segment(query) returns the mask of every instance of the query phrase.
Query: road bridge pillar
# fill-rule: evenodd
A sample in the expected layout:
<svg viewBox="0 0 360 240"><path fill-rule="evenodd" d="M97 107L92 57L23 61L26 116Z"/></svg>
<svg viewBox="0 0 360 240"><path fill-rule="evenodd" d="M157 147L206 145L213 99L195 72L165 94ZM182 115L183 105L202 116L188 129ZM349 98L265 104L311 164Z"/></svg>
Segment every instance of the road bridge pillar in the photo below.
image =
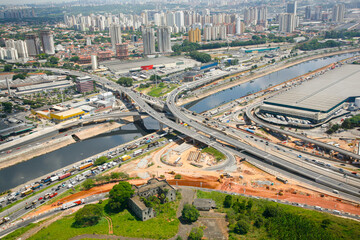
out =
<svg viewBox="0 0 360 240"><path fill-rule="evenodd" d="M175 120L178 125L179 123L179 118L175 117Z"/></svg>
<svg viewBox="0 0 360 240"><path fill-rule="evenodd" d="M162 131L164 127L164 124L161 122L159 122L159 127L161 132Z"/></svg>

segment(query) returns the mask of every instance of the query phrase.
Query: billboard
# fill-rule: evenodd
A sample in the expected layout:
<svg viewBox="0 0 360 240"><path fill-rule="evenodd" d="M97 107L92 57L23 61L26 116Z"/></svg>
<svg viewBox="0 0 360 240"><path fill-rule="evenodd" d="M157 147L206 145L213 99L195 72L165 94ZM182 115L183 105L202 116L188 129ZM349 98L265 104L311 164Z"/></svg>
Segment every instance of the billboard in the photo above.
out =
<svg viewBox="0 0 360 240"><path fill-rule="evenodd" d="M153 65L148 65L146 66L141 66L141 69L144 70L148 70L153 69Z"/></svg>

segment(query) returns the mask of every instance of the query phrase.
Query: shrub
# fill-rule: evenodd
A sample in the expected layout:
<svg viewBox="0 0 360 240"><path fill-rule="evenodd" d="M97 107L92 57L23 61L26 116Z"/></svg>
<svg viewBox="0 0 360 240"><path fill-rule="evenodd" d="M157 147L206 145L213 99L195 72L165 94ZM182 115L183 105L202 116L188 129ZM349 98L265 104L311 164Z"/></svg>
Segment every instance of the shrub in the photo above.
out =
<svg viewBox="0 0 360 240"><path fill-rule="evenodd" d="M249 224L245 221L243 220L239 220L236 224L234 228L234 232L238 234L244 235L248 232L250 228Z"/></svg>
<svg viewBox="0 0 360 240"><path fill-rule="evenodd" d="M99 158L95 160L94 165L95 166L101 165L105 163L108 159L106 156L101 156L103 157L99 157Z"/></svg>
<svg viewBox="0 0 360 240"><path fill-rule="evenodd" d="M93 204L89 204L87 205L86 205L82 208L76 212L75 217L75 222L74 224L78 227L83 227L96 225L100 219L102 215L102 210L101 206Z"/></svg>
<svg viewBox="0 0 360 240"><path fill-rule="evenodd" d="M189 223L197 221L198 217L200 216L199 212L195 207L195 206L189 204L185 204L183 209L182 212L182 218L184 221Z"/></svg>
<svg viewBox="0 0 360 240"><path fill-rule="evenodd" d="M177 179L181 179L182 176L180 174L176 174L174 178Z"/></svg>
<svg viewBox="0 0 360 240"><path fill-rule="evenodd" d="M226 195L224 202L224 207L226 208L230 208L232 205L232 196L230 195Z"/></svg>
<svg viewBox="0 0 360 240"><path fill-rule="evenodd" d="M188 239L191 240L201 240L203 236L203 230L200 228L192 228L192 229L189 235Z"/></svg>

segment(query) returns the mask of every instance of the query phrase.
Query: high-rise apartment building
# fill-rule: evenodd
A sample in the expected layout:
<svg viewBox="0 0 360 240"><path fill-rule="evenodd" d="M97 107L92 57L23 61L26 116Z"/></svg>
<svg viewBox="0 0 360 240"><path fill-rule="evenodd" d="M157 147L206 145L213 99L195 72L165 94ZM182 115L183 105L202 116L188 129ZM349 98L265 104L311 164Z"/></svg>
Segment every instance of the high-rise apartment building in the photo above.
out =
<svg viewBox="0 0 360 240"><path fill-rule="evenodd" d="M116 44L116 57L120 59L124 59L128 58L128 44L124 43L122 44Z"/></svg>
<svg viewBox="0 0 360 240"><path fill-rule="evenodd" d="M344 22L345 9L345 5L343 4L337 4L333 7L332 14L332 21L335 22Z"/></svg>
<svg viewBox="0 0 360 240"><path fill-rule="evenodd" d="M49 55L54 55L55 53L55 48L54 44L53 35L50 31L51 30L43 30L41 31L40 32L40 37L42 45L43 52Z"/></svg>
<svg viewBox="0 0 360 240"><path fill-rule="evenodd" d="M171 39L170 41L171 34L170 27L159 27L157 33L158 44L159 52L162 53L167 53L172 51L171 48Z"/></svg>
<svg viewBox="0 0 360 240"><path fill-rule="evenodd" d="M28 52L27 47L24 41L20 40L19 40L15 42L15 48L17 51L19 59L20 58L28 58L29 56Z"/></svg>
<svg viewBox="0 0 360 240"><path fill-rule="evenodd" d="M243 34L245 30L245 26L244 22L242 22L239 16L236 20L236 34L238 35Z"/></svg>
<svg viewBox="0 0 360 240"><path fill-rule="evenodd" d="M154 29L149 27L148 27L144 29L142 33L143 41L143 52L146 56L147 55L155 54L155 44Z"/></svg>
<svg viewBox="0 0 360 240"><path fill-rule="evenodd" d="M188 33L189 37L189 41L192 42L201 42L201 30L199 28L193 29L191 28Z"/></svg>
<svg viewBox="0 0 360 240"><path fill-rule="evenodd" d="M91 61L92 69L93 71L97 69L98 67L97 55L91 55Z"/></svg>
<svg viewBox="0 0 360 240"><path fill-rule="evenodd" d="M116 43L117 44L118 44L122 43L121 30L121 28L119 24L112 24L110 27L109 32L111 39L112 48L115 50Z"/></svg>
<svg viewBox="0 0 360 240"><path fill-rule="evenodd" d="M296 26L296 17L294 14L290 13L281 13L279 17L279 31L285 33L290 33L294 31Z"/></svg>
<svg viewBox="0 0 360 240"><path fill-rule="evenodd" d="M177 11L175 14L175 25L179 28L185 27L184 26L184 12L182 11Z"/></svg>
<svg viewBox="0 0 360 240"><path fill-rule="evenodd" d="M38 37L34 34L29 34L25 35L25 41L27 48L29 57L30 56L35 56L41 53L40 50L40 42Z"/></svg>

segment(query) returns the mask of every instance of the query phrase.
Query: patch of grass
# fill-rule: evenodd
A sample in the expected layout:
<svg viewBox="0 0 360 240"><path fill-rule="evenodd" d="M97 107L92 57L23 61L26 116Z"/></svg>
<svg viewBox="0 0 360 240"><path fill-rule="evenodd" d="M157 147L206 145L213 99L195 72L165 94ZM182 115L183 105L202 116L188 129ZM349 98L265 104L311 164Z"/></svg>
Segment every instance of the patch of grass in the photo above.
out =
<svg viewBox="0 0 360 240"><path fill-rule="evenodd" d="M338 217L330 214L277 203L260 199L254 199L241 196L232 196L233 207L229 208L225 208L223 204L227 194L216 192L197 191L197 198L209 198L214 200L218 207L217 211L226 213L230 228L229 239L239 239L240 236L231 231L234 225L238 220L242 219L248 222L251 226L249 232L245 235L241 235L241 239L296 239L311 239L316 239L315 234L308 238L307 234L313 231L320 236L327 235L327 239L347 239L352 240L356 236L360 236L360 223L354 220ZM283 214L277 217L265 218L263 216L264 210L271 205L280 211ZM264 225L258 228L253 225L257 218L264 218ZM244 203L244 207L241 211L241 204L234 207L235 203ZM324 220L330 222L326 227L322 226ZM291 238L283 238L287 234L293 234ZM246 206L251 201L253 207L247 208Z"/></svg>
<svg viewBox="0 0 360 240"><path fill-rule="evenodd" d="M227 157L224 154L212 147L208 147L204 148L201 152L203 153L207 153L213 155L215 157L216 161L220 161L225 159Z"/></svg>
<svg viewBox="0 0 360 240"><path fill-rule="evenodd" d="M30 223L30 224L24 227L20 228L13 232L9 234L2 238L2 240L12 240L17 239L26 232L33 228L37 226L39 224Z"/></svg>
<svg viewBox="0 0 360 240"><path fill-rule="evenodd" d="M149 96L155 97L159 97L164 95L170 92L178 86L179 85L174 84L166 85L162 85L162 87L159 83L158 87L155 86L151 88L151 89L148 93Z"/></svg>
<svg viewBox="0 0 360 240"><path fill-rule="evenodd" d="M31 240L44 240L48 239L66 240L78 235L87 234L108 234L108 223L106 219L102 217L97 225L83 228L75 228L71 226L74 222L74 214L66 216L49 225L48 227L43 229L28 239Z"/></svg>
<svg viewBox="0 0 360 240"><path fill-rule="evenodd" d="M129 237L160 239L167 239L173 237L178 231L179 221L176 217L176 213L179 203L179 199L178 201L163 204L155 207L157 216L155 218L145 221L138 220L135 216L127 210L125 210L119 213L108 215L112 220L114 235ZM108 225L107 221L103 216L97 225L83 228L76 228L73 226L75 214L72 214L61 219L53 223L46 228L43 229L29 239L31 240L56 239L58 240L67 239L84 234L108 234ZM100 204L104 208L108 201L107 199Z"/></svg>

